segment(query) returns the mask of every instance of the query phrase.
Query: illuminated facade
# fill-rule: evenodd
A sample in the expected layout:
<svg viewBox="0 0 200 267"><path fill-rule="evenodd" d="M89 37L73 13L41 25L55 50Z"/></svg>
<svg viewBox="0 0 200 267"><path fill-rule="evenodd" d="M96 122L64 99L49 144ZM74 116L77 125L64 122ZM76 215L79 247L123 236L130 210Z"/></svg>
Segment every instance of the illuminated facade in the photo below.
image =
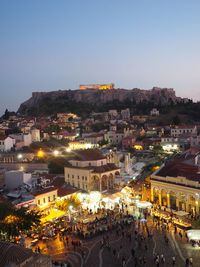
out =
<svg viewBox="0 0 200 267"><path fill-rule="evenodd" d="M200 175L198 171L198 165L190 165L184 162L171 161L164 165L159 169L154 172L151 176L151 198L152 202L159 204L161 206L165 206L172 209L177 210L181 210L195 214L200 214Z"/></svg>
<svg viewBox="0 0 200 267"><path fill-rule="evenodd" d="M108 84L92 84L80 85L80 90L93 89L104 90L108 90L106 89L110 90L114 89L114 84L112 83Z"/></svg>
<svg viewBox="0 0 200 267"><path fill-rule="evenodd" d="M54 203L57 198L57 188L56 188L52 186L38 191L32 192L32 194L35 198L35 202L36 206L40 208L40 209L44 209L49 207L50 205Z"/></svg>
<svg viewBox="0 0 200 267"><path fill-rule="evenodd" d="M107 158L103 156L100 152L96 150L89 149L87 150L76 151L76 157L70 161L70 166L65 167L65 182L75 187L89 191L100 191L100 192L114 188L115 184L115 176L120 174L120 169L113 163L108 163Z"/></svg>
<svg viewBox="0 0 200 267"><path fill-rule="evenodd" d="M69 142L69 146L70 150L76 150L85 149L89 149L95 146L96 146L96 145L89 143L87 143L83 140L78 140L80 141L75 141Z"/></svg>

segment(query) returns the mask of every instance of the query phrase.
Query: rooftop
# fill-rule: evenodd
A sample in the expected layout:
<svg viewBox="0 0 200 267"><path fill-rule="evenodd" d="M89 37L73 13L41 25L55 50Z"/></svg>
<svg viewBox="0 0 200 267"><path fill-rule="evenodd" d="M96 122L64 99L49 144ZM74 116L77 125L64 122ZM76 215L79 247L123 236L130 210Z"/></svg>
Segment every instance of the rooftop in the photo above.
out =
<svg viewBox="0 0 200 267"><path fill-rule="evenodd" d="M1 253L0 262L0 266L6 266L10 263L20 264L22 263L33 256L34 256L34 254L31 249L27 249L21 246L16 245L12 243L1 241L0 242L0 249Z"/></svg>
<svg viewBox="0 0 200 267"><path fill-rule="evenodd" d="M58 192L57 193L58 197L62 197L75 193L77 193L81 190L73 188L68 188L60 187L59 189L58 187Z"/></svg>
<svg viewBox="0 0 200 267"><path fill-rule="evenodd" d="M30 193L35 196L41 195L52 191L58 190L57 189L57 188L53 186L49 186L51 187L44 188L44 189L32 192Z"/></svg>
<svg viewBox="0 0 200 267"><path fill-rule="evenodd" d="M168 176L173 177L179 177L177 176L185 177L190 180L195 181L199 181L200 183L200 175L198 167L199 166L195 166L184 163L179 161L174 160L169 162L155 174L157 175L155 176L160 176L164 177Z"/></svg>

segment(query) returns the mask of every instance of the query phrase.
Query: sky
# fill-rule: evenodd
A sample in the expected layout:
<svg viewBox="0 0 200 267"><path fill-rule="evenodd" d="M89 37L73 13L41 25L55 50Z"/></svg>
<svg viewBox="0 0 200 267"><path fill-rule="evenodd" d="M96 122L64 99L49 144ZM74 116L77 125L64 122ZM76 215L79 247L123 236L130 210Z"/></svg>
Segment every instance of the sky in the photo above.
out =
<svg viewBox="0 0 200 267"><path fill-rule="evenodd" d="M95 83L114 83L116 88L123 88L130 89L135 88L150 89L154 86L174 88L178 96L191 98L200 101L200 0L194 0L0 0L0 115L4 113L5 109L16 111L21 103L28 99L34 91L49 91L63 89L78 89L80 84Z"/></svg>

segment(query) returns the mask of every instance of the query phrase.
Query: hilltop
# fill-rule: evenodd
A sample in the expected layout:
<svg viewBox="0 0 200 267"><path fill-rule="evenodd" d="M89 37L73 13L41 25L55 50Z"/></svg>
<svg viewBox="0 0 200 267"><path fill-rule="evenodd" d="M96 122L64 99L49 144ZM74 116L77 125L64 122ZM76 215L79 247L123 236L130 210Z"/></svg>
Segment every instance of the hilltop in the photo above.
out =
<svg viewBox="0 0 200 267"><path fill-rule="evenodd" d="M45 115L54 114L58 112L62 112L69 111L74 112L78 114L84 113L88 113L94 110L105 110L108 108L116 108L117 105L124 107L128 106L132 106L143 103L152 103L154 106L175 105L179 103L186 103L190 100L186 98L177 97L174 90L170 88L162 88L154 87L150 90L144 90L135 88L131 90L125 89L103 90L90 89L84 90L62 90L47 92L33 92L32 97L20 105L18 112L20 114L25 114L37 116L39 114Z"/></svg>

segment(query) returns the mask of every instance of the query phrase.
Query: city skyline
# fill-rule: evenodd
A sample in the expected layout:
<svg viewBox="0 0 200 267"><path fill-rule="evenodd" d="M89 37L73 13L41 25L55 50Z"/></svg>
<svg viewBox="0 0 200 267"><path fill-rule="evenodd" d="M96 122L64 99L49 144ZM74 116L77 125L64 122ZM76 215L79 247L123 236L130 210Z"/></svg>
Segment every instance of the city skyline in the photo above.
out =
<svg viewBox="0 0 200 267"><path fill-rule="evenodd" d="M91 1L78 1L71 3L61 0L58 4L53 1L8 1L1 1L0 18L1 32L0 55L1 59L0 66L0 97L1 101L0 114L2 115L6 108L16 111L21 103L30 98L33 91L47 91L73 89L78 89L80 84L113 82L116 88L133 89L131 88L150 89L155 86L161 87L174 88L177 96L191 98L199 101L199 88L200 80L199 76L200 64L199 48L200 41L199 34L200 20L198 12L200 5L197 1L169 1L165 3L158 1L147 1L129 1L125 3L121 1L103 1L95 3Z"/></svg>

